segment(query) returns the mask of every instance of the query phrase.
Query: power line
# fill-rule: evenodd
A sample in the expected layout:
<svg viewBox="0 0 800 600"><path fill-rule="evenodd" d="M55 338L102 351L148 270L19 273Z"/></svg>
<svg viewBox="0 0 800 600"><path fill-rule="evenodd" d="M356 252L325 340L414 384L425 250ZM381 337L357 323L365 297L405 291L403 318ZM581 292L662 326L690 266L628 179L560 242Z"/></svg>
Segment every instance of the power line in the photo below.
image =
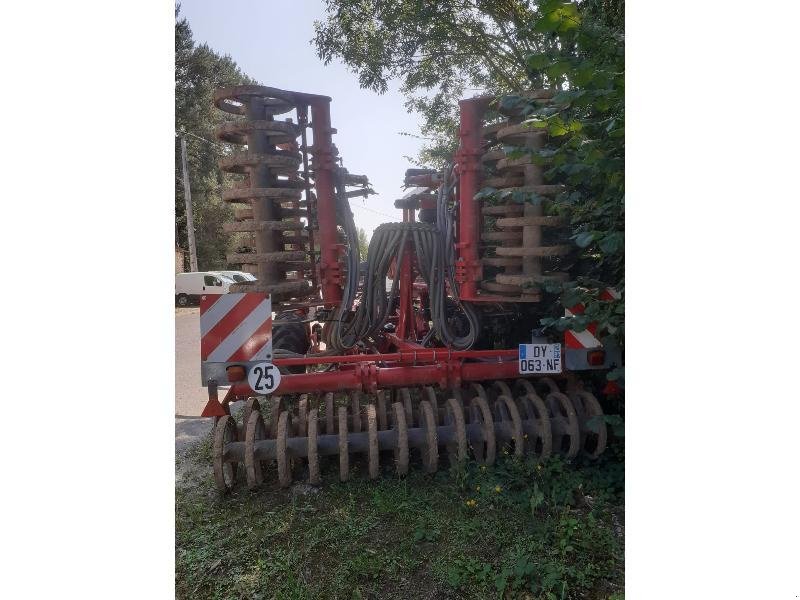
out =
<svg viewBox="0 0 800 600"><path fill-rule="evenodd" d="M176 137L183 135L192 137L196 139L207 143L216 146L223 146L217 142L212 141L197 135L191 133L187 131L182 132L176 132Z"/></svg>
<svg viewBox="0 0 800 600"><path fill-rule="evenodd" d="M372 212L379 215L392 219L396 219L397 215L389 215L387 214L361 205L355 204L356 205L351 205L351 206Z"/></svg>

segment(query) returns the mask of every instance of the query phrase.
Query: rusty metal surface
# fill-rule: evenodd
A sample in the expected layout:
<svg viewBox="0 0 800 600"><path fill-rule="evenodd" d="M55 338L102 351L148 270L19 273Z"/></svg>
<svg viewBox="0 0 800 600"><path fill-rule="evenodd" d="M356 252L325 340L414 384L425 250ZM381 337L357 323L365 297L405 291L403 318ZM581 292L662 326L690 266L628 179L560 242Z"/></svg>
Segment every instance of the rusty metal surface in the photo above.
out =
<svg viewBox="0 0 800 600"><path fill-rule="evenodd" d="M220 159L219 166L224 171L244 178L222 194L223 200L248 206L235 212L235 221L224 226L226 232L240 235L244 248L251 251L229 253L226 258L231 263L256 274L258 281L252 284L237 284L234 289L242 291L262 291L271 294L274 302L301 301L315 295L316 289L303 280L313 280L311 235L302 235L310 220L308 205L310 190L299 170L307 161L297 141L305 128L299 122L311 95L263 86L245 85L216 90L213 100L218 109L240 118L225 122L216 128L215 135L219 140L235 146L247 146L244 151L235 151ZM297 111L297 122L291 118L277 121L275 116ZM306 200L300 206L305 189ZM300 217L306 217L307 223L300 222Z"/></svg>
<svg viewBox="0 0 800 600"><path fill-rule="evenodd" d="M273 398L269 426L258 411L258 403L253 402L240 439L236 437L237 427L233 417L225 416L219 422L214 437L215 480L221 492L229 491L236 482L234 475L240 464L245 466L247 486L254 487L263 483L271 461L278 462L278 482L282 487L308 474L309 483L321 484L320 458L324 456L338 456L338 479L348 481L356 470L374 480L381 472L405 475L412 466L431 473L442 467L443 456L450 465L472 458L483 464L492 464L498 454L534 457L542 461L554 451L569 459L581 452L594 459L605 450L607 435L599 404L591 394L582 390L563 393L554 379L542 378L537 380L497 381L487 386L476 383L456 389L411 388L397 394L397 400L389 406L384 390L375 395L349 394L305 394L296 398Z"/></svg>
<svg viewBox="0 0 800 600"><path fill-rule="evenodd" d="M549 199L564 191L564 186L543 183L542 166L533 161L533 154L543 147L549 137L545 128L535 128L515 106L504 110L501 106L500 113L506 115L506 119L482 126L483 152L480 159L484 169L482 186L495 188L503 192L500 201L482 201L481 212L484 218L481 234L481 265L499 270L494 276L485 274L479 286L484 291L511 302L536 302L540 300L539 284L549 280L566 280L567 274L555 271L545 272L543 260L568 254L572 246L542 243L544 228L562 227L569 222L564 216L545 215L543 202L517 201L518 194L535 194ZM516 93L517 96L545 101L554 95L554 90L544 89ZM506 154L508 146L523 147L528 153L521 156L510 156Z"/></svg>

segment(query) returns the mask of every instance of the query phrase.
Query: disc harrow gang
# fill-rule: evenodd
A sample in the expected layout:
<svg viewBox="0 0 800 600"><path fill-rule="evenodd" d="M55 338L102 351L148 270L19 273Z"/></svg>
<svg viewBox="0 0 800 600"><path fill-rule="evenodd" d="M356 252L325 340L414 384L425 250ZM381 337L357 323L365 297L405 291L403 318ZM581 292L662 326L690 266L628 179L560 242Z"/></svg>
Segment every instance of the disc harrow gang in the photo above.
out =
<svg viewBox="0 0 800 600"><path fill-rule="evenodd" d="M565 190L563 185L544 185L541 165L533 157L543 147L548 138L546 129L536 128L523 121L525 117L517 109L509 108L503 110L507 119L484 127L482 132L486 152L480 157L486 173L483 185L502 191L501 199L497 205L484 204L481 211L484 218L484 226L481 236L482 246L494 255L485 254L482 260L483 265L500 269L493 279L481 281L482 288L497 295L508 297L516 302L535 302L540 300L538 285L549 280L566 281L568 274L554 271L544 273L542 261L548 258L563 256L569 252L569 245L543 245L543 229L566 225L568 221L564 216L544 215L543 197L552 197ZM542 105L549 104L555 90L534 90L520 94ZM521 157L508 156L505 149L510 146L525 149ZM521 202L517 199L521 194L536 200Z"/></svg>
<svg viewBox="0 0 800 600"><path fill-rule="evenodd" d="M250 489L260 486L275 471L281 488L289 486L296 477L306 477L311 485L320 485L323 466L333 468L336 461L326 465L325 457L338 456L339 481L348 481L356 464L364 468L370 480L379 477L382 465L389 466L400 476L407 474L410 464L418 464L429 474L446 464L457 464L471 458L484 465L493 465L499 454L519 457L528 456L544 461L554 452L571 459L581 452L592 459L598 457L606 447L607 434L600 405L591 393L581 390L564 393L551 378L535 380L497 381L487 386L475 382L464 388L438 392L431 387L380 390L371 398L355 390L343 398L328 392L320 396L302 394L290 409L281 397L273 397L261 402L270 405L269 420L264 419L258 399L250 398L245 404L241 426L229 415L221 417L215 426L213 444L214 477L218 488L223 492L231 490L241 474Z"/></svg>
<svg viewBox="0 0 800 600"><path fill-rule="evenodd" d="M223 225L225 232L245 235L245 252L228 253L227 259L229 263L239 264L258 275L258 283L247 283L240 291L260 291L270 293L275 301L312 296L315 290L307 283L312 277L313 265L309 257L311 239L303 218L308 221L308 196L301 201L308 174L299 172L304 161L297 139L303 132L302 123L294 123L291 118L279 122L275 117L296 109L302 116L302 107L291 92L260 86L246 85L216 90L214 97L215 105L221 110L241 118L225 122L216 128L215 135L219 140L234 145L247 145L247 150L232 153L220 159L220 168L224 171L245 177L237 186L223 192L223 200L246 206L235 211L235 222Z"/></svg>

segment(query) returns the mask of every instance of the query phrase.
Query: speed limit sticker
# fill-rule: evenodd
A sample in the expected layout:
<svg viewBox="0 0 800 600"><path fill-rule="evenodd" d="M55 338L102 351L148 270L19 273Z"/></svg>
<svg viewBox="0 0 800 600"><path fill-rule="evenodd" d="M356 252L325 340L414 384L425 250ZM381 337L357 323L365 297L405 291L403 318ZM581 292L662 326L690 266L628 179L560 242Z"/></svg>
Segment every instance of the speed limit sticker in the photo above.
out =
<svg viewBox="0 0 800 600"><path fill-rule="evenodd" d="M248 382L250 387L259 394L268 394L274 391L280 385L281 377L279 369L269 362L263 362L255 364L251 367L248 373Z"/></svg>
<svg viewBox="0 0 800 600"><path fill-rule="evenodd" d="M562 372L561 353L561 344L519 344L519 374L553 374Z"/></svg>

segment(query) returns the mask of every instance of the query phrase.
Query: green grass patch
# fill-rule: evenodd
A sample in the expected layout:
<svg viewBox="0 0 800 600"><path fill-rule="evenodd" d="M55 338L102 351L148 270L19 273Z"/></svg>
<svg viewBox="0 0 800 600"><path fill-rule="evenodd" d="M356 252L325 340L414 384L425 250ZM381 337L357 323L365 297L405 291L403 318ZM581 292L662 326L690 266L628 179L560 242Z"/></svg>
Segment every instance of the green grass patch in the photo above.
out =
<svg viewBox="0 0 800 600"><path fill-rule="evenodd" d="M370 598L540 598L544 599L589 598L623 598L623 459L621 447L613 445L599 461L568 464L556 458L540 465L503 456L492 468L472 463L428 476L416 468L404 479L393 478L388 466L378 481L365 480L366 465L355 463L350 483L336 482L337 462L322 462L322 472L328 476L319 490L303 484L287 490L278 489L274 471L263 488L251 493L242 482L232 494L222 497L214 489L207 461L194 466L209 473L198 484L176 488L176 591L178 598L331 599ZM206 461L207 451L203 446L184 460ZM304 480L299 469L295 479Z"/></svg>

